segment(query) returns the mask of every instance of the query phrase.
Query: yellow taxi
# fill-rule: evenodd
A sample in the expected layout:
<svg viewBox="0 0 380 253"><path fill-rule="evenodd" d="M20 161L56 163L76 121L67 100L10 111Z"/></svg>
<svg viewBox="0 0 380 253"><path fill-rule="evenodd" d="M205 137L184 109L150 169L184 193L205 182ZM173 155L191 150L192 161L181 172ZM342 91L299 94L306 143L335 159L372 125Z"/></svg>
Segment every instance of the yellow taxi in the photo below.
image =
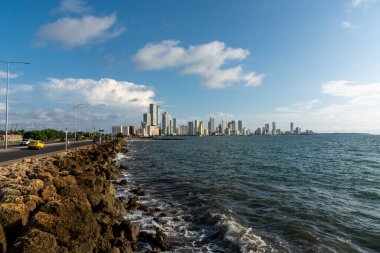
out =
<svg viewBox="0 0 380 253"><path fill-rule="evenodd" d="M38 140L32 140L28 145L28 149L41 149L45 148L45 145L42 141Z"/></svg>

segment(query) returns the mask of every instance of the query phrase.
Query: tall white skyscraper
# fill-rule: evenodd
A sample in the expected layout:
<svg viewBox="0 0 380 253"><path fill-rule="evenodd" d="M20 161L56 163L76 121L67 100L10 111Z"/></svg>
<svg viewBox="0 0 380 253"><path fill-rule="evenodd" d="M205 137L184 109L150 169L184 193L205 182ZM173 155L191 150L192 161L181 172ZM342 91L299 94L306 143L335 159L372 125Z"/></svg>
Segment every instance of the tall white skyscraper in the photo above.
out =
<svg viewBox="0 0 380 253"><path fill-rule="evenodd" d="M272 135L276 135L276 123L274 122L272 122Z"/></svg>
<svg viewBox="0 0 380 253"><path fill-rule="evenodd" d="M292 122L290 122L290 131L292 135L294 132L294 123Z"/></svg>
<svg viewBox="0 0 380 253"><path fill-rule="evenodd" d="M222 119L221 124L221 134L225 134L225 132L227 127L227 123L228 122L224 121L224 119Z"/></svg>
<svg viewBox="0 0 380 253"><path fill-rule="evenodd" d="M199 128L199 120L195 120L194 123L194 134L198 134Z"/></svg>
<svg viewBox="0 0 380 253"><path fill-rule="evenodd" d="M150 111L149 112L151 116L151 125L158 126L158 120L159 114L158 107L159 109L158 105L154 104L150 104L150 108L149 106Z"/></svg>

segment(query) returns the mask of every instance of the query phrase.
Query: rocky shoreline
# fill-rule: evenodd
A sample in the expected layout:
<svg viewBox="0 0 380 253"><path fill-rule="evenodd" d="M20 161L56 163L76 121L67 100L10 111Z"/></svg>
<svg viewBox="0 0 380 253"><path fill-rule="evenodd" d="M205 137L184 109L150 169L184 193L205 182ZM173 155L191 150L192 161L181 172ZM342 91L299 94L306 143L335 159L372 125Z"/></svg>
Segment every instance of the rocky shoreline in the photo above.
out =
<svg viewBox="0 0 380 253"><path fill-rule="evenodd" d="M128 210L134 210L140 207L138 203L138 195L144 194L143 189L137 189L129 200L116 199L115 190L112 182L124 183L121 171L127 169L125 166L119 166L115 160L118 153L127 151L123 140L115 140L110 142L79 148L75 150L52 155L29 159L0 168L0 253L11 252L129 252L138 251L140 241L151 244L152 252L157 252L170 249L170 242L164 233L157 229L155 234L140 232L138 225L134 224L123 218Z"/></svg>

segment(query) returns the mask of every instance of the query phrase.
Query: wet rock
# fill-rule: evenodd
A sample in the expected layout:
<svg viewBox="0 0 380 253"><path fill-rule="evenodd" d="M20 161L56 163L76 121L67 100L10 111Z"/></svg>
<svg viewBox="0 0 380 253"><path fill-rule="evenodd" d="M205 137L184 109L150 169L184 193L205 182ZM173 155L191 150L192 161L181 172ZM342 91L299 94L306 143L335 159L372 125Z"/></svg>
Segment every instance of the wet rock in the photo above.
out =
<svg viewBox="0 0 380 253"><path fill-rule="evenodd" d="M119 170L124 171L128 170L128 165L124 164L120 164L119 166Z"/></svg>
<svg viewBox="0 0 380 253"><path fill-rule="evenodd" d="M155 251L158 249L164 251L166 251L170 249L172 244L165 234L158 228L156 228L156 232L155 234L144 231L141 231L139 235L139 240L141 240L143 242L150 244Z"/></svg>
<svg viewBox="0 0 380 253"><path fill-rule="evenodd" d="M117 184L122 185L127 185L127 180L125 179L123 179L118 182L117 183Z"/></svg>
<svg viewBox="0 0 380 253"><path fill-rule="evenodd" d="M136 196L132 196L129 200L126 206L127 209L130 210L137 210L139 206L138 201L137 203L138 199Z"/></svg>
<svg viewBox="0 0 380 253"><path fill-rule="evenodd" d="M171 242L170 241L167 237L160 229L156 228L155 243L164 251L169 250L171 246Z"/></svg>
<svg viewBox="0 0 380 253"><path fill-rule="evenodd" d="M132 193L137 195L139 196L143 196L145 195L145 191L142 187L138 187L138 188L131 190Z"/></svg>

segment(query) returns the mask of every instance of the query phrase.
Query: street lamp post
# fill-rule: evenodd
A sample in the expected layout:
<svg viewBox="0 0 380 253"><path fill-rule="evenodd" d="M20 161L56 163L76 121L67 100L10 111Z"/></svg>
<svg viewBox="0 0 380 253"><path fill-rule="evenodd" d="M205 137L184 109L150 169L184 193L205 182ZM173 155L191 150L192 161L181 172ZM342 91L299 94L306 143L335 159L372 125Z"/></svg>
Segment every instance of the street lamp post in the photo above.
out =
<svg viewBox="0 0 380 253"><path fill-rule="evenodd" d="M9 65L12 64L25 64L27 65L31 63L25 62L5 61L0 61L2 63L8 64L7 65L7 79L6 92L6 96L5 115L5 149L7 149L8 145L8 104L9 86Z"/></svg>

